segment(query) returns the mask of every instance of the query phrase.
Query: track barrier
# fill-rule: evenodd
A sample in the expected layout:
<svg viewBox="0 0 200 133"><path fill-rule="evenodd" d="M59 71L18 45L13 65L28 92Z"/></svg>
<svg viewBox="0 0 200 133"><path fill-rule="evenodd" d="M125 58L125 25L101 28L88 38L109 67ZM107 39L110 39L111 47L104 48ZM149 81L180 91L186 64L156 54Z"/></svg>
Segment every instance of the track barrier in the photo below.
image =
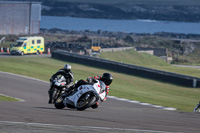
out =
<svg viewBox="0 0 200 133"><path fill-rule="evenodd" d="M182 86L192 87L196 88L200 88L200 78L186 75L169 72L163 71L145 67L138 66L130 64L127 64L119 62L109 60L83 55L67 52L63 50L60 50L52 52L51 57L54 58L65 61L82 64L98 68L101 68L126 74L140 77L157 80L158 81L165 82Z"/></svg>

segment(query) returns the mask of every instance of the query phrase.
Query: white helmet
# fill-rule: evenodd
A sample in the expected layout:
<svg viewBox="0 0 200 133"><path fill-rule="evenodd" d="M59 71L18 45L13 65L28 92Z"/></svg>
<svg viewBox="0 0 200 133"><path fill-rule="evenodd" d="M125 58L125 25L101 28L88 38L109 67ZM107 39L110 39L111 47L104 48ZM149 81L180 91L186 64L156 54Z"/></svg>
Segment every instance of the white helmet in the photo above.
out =
<svg viewBox="0 0 200 133"><path fill-rule="evenodd" d="M67 64L65 65L64 66L64 70L66 71L70 71L71 69L71 65Z"/></svg>

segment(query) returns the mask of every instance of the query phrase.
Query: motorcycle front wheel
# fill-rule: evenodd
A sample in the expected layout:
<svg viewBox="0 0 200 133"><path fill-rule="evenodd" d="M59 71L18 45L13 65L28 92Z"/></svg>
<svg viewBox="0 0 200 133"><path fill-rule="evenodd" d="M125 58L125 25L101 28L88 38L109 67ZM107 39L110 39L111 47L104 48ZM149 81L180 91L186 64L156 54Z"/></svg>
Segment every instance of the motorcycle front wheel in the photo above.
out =
<svg viewBox="0 0 200 133"><path fill-rule="evenodd" d="M96 102L96 97L93 95L89 93L86 93L80 97L77 103L77 110L84 110L88 108Z"/></svg>
<svg viewBox="0 0 200 133"><path fill-rule="evenodd" d="M52 103L56 103L55 102L58 97L58 93L57 95L58 91L57 89L54 89L52 97Z"/></svg>
<svg viewBox="0 0 200 133"><path fill-rule="evenodd" d="M54 106L58 109L63 109L65 106L63 102L63 100L64 100L62 96L59 97L59 99L58 97L54 103Z"/></svg>

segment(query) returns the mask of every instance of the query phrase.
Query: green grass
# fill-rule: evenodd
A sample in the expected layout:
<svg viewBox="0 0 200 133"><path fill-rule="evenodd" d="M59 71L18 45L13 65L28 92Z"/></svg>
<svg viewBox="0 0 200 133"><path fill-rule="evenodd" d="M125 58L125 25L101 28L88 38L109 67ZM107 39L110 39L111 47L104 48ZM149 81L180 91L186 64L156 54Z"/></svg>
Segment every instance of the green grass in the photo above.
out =
<svg viewBox="0 0 200 133"><path fill-rule="evenodd" d="M0 101L20 101L16 99L11 97L0 95Z"/></svg>
<svg viewBox="0 0 200 133"><path fill-rule="evenodd" d="M114 52L102 52L100 56L102 58L115 61L131 64L142 66L149 66L153 65L158 66L169 66L169 64L167 63L155 56L153 56L147 53L139 53L136 51L132 49L129 49L129 50Z"/></svg>
<svg viewBox="0 0 200 133"><path fill-rule="evenodd" d="M107 59L120 62L136 65L146 67L160 70L177 73L185 75L193 76L198 77L200 76L200 70L193 68L188 68L173 66L167 63L161 59L155 56L153 56L147 53L143 53L137 54L139 53L134 50L125 50L127 51L117 52L107 52L101 53L101 58Z"/></svg>
<svg viewBox="0 0 200 133"><path fill-rule="evenodd" d="M72 69L76 80L85 79L89 76L101 75L104 72L109 72L113 74L114 80L110 88L111 89L109 95L135 100L148 103L152 103L152 104L178 108L178 110L185 111L192 111L196 105L199 100L200 89L177 86L172 84L165 83L152 80L124 74L119 73L108 70L100 69L82 65L68 62L65 62L49 58L37 57L22 57L18 58L0 58L0 71L4 71L36 78L43 80L48 81L52 74L53 74L60 68L62 68L65 63L69 63L72 65Z"/></svg>

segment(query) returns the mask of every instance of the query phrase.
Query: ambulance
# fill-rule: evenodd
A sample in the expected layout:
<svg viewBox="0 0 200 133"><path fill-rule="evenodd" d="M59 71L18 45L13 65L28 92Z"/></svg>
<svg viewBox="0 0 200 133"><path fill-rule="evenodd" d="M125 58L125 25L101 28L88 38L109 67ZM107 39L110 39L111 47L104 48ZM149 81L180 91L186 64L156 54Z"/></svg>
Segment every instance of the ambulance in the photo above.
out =
<svg viewBox="0 0 200 133"><path fill-rule="evenodd" d="M22 37L18 38L18 41L17 39L16 44L12 45L11 44L10 53L13 55L18 54L23 56L25 54L34 54L32 53L38 54L42 54L45 50L44 42L44 38L42 37L36 36L32 36L34 37Z"/></svg>

